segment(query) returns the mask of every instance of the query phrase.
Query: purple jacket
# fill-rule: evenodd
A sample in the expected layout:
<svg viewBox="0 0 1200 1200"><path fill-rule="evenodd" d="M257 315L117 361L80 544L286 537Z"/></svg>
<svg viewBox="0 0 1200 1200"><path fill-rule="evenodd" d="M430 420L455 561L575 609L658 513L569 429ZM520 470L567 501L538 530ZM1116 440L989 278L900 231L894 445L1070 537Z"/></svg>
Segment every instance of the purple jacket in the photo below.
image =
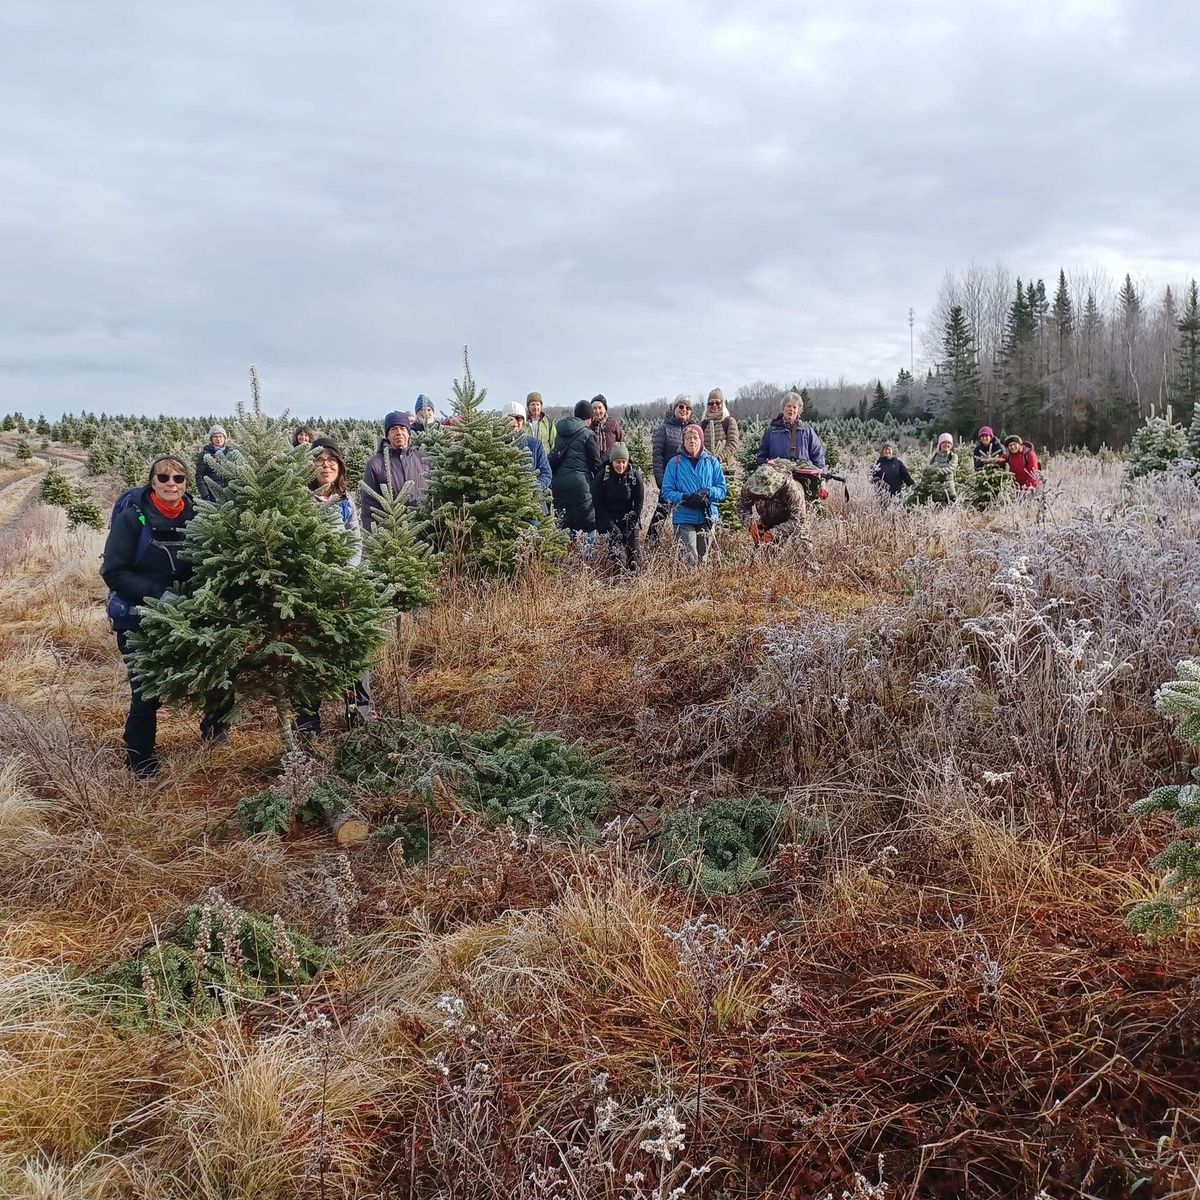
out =
<svg viewBox="0 0 1200 1200"><path fill-rule="evenodd" d="M764 433L757 454L757 462L760 466L773 459L785 459L811 462L814 466L825 469L827 465L823 446L819 437L811 426L801 421L793 426L786 425L781 414L777 415L770 423Z"/></svg>
<svg viewBox="0 0 1200 1200"><path fill-rule="evenodd" d="M411 447L404 451L394 450L385 439L380 444L378 452L370 459L364 472L361 498L362 528L370 531L378 503L368 489L382 493L385 487L397 495L406 483L413 484L406 503L414 507L423 499L428 483L430 464L422 452Z"/></svg>

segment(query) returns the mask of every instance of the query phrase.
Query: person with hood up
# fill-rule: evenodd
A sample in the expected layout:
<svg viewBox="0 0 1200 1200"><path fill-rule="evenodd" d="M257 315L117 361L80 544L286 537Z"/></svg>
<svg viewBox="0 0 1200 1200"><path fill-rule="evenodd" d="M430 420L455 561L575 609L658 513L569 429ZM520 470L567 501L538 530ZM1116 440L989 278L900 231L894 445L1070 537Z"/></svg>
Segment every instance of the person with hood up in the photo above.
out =
<svg viewBox="0 0 1200 1200"><path fill-rule="evenodd" d="M195 474L197 490L200 497L210 501L216 501L217 497L212 487L214 480L218 485L226 478L226 464L237 461L238 455L236 449L228 443L228 436L224 427L215 423L210 429L208 435L208 443L201 451L196 461Z"/></svg>
<svg viewBox="0 0 1200 1200"><path fill-rule="evenodd" d="M737 510L740 519L755 544L781 546L797 538L808 544L808 507L802 486L784 466L765 464L756 469L746 480L739 495Z"/></svg>
<svg viewBox="0 0 1200 1200"><path fill-rule="evenodd" d="M672 506L672 523L686 562L691 566L699 565L706 559L710 544L712 527L717 519L717 505L727 497L727 484L723 470L717 458L703 447L704 434L700 426L692 422L683 429L681 451L670 460L663 477L662 498Z"/></svg>
<svg viewBox="0 0 1200 1200"><path fill-rule="evenodd" d="M580 400L575 406L573 416L557 421L554 448L548 457L553 474L551 490L560 525L573 533L594 534L596 527L592 483L602 464L602 460L595 435L591 427L592 407L590 401Z"/></svg>
<svg viewBox="0 0 1200 1200"><path fill-rule="evenodd" d="M1032 443L1025 441L1018 435L1012 434L1005 438L1004 443L1007 456L1007 469L1011 472L1018 487L1025 490L1037 490L1040 486L1040 465Z"/></svg>
<svg viewBox="0 0 1200 1200"><path fill-rule="evenodd" d="M672 408L652 437L652 471L660 494L647 531L647 543L651 548L656 544L661 526L672 510L662 495L662 484L667 464L681 451L683 430L691 422L692 400L689 394L678 394L675 399Z"/></svg>
<svg viewBox="0 0 1200 1200"><path fill-rule="evenodd" d="M645 494L643 476L631 462L628 446L620 440L613 447L608 461L602 468L595 481L594 496L597 528L600 533L607 534L610 556L618 567L633 571L638 569L641 555L640 526Z"/></svg>
<svg viewBox="0 0 1200 1200"><path fill-rule="evenodd" d="M425 455L411 445L412 423L407 413L393 411L384 418L384 437L377 452L369 461L364 472L361 494L362 528L370 531L378 503L370 492L381 492L385 486L396 496L408 482L413 485L407 497L407 504L411 507L418 505L423 497L428 484L429 465Z"/></svg>
<svg viewBox="0 0 1200 1200"><path fill-rule="evenodd" d="M958 456L954 449L954 439L952 433L944 432L939 435L936 451L929 460L928 469L936 479L936 494L931 497L937 503L951 503L957 498L956 485L956 476L958 465Z"/></svg>
<svg viewBox="0 0 1200 1200"><path fill-rule="evenodd" d="M904 463L896 454L895 444L889 440L881 444L879 457L871 475L871 480L883 500L900 495L902 488L916 486Z"/></svg>
<svg viewBox="0 0 1200 1200"><path fill-rule="evenodd" d="M602 393L596 395L591 402L592 417L591 422L592 428L596 435L602 458L607 460L615 444L626 441L624 431L616 420L608 415L608 401Z"/></svg>
<svg viewBox="0 0 1200 1200"><path fill-rule="evenodd" d="M360 566L363 554L363 535L358 513L347 483L344 457L336 442L327 437L319 437L312 443L313 475L308 485L316 504L331 508L352 546L351 566ZM370 677L368 672L346 692L347 725L358 725L373 718L370 690ZM311 709L297 708L297 728L304 733L317 736L321 731L320 710L318 706Z"/></svg>
<svg viewBox="0 0 1200 1200"><path fill-rule="evenodd" d="M1004 466L1006 457L1005 449L995 437L993 430L990 426L984 425L979 429L978 438L973 450L973 467L975 471Z"/></svg>
<svg viewBox="0 0 1200 1200"><path fill-rule="evenodd" d="M540 491L544 494L550 490L552 481L552 471L546 451L539 440L526 432L526 415L525 410L520 403L513 401L507 407L509 422L517 444L527 451L531 459L531 469L537 478Z"/></svg>
<svg viewBox="0 0 1200 1200"><path fill-rule="evenodd" d="M721 388L715 386L708 395L704 417L700 423L705 436L705 448L717 457L727 475L736 467L740 436L736 419L731 416Z"/></svg>
<svg viewBox="0 0 1200 1200"><path fill-rule="evenodd" d="M527 433L540 441L548 454L553 450L556 437L556 426L544 412L543 398L538 391L528 393L526 404L527 424Z"/></svg>
<svg viewBox="0 0 1200 1200"><path fill-rule="evenodd" d="M823 444L812 426L800 420L804 405L803 398L795 391L786 394L780 412L770 423L764 433L757 454L757 464L761 466L771 460L784 459L796 462L808 462L824 471L827 465Z"/></svg>
<svg viewBox="0 0 1200 1200"><path fill-rule="evenodd" d="M416 400L412 430L412 434L423 433L436 428L437 424L434 406L431 400L425 394L419 394Z"/></svg>
<svg viewBox="0 0 1200 1200"><path fill-rule="evenodd" d="M180 554L185 542L186 529L195 514L193 498L187 491L186 466L174 456L160 456L151 463L147 487L122 497L107 536L100 573L110 591L108 614L122 657L128 656L128 634L140 626L140 607L148 598L161 599L191 577L192 565ZM130 678L131 701L124 728L127 767L136 775L145 779L157 773L156 736L159 701L144 697L131 673ZM208 742L224 741L227 733L228 709L205 712L200 724L201 736Z"/></svg>

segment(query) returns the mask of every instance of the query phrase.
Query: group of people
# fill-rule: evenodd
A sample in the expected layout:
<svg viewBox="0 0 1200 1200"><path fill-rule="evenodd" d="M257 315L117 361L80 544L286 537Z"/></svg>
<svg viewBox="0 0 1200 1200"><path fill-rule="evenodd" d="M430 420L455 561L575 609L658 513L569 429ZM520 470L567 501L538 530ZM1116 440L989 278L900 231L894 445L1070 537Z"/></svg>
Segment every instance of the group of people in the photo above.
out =
<svg viewBox="0 0 1200 1200"><path fill-rule="evenodd" d="M972 454L973 471L1003 471L1011 475L1017 488L1027 491L1037 490L1041 485L1040 464L1032 443L1015 434L1010 434L1002 439L997 438L991 426L984 425L979 430ZM951 504L957 497L957 475L960 462L952 433L945 432L939 435L936 449L926 466L937 482L935 501ZM898 496L905 487L916 486L905 464L898 456L894 442L886 441L880 446L880 454L870 477L883 498Z"/></svg>

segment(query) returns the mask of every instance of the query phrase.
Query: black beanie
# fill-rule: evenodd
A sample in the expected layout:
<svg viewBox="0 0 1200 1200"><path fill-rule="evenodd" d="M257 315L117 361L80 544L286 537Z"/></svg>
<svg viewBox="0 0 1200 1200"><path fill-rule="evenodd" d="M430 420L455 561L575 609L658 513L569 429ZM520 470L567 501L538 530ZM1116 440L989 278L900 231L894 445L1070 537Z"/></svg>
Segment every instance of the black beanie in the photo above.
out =
<svg viewBox="0 0 1200 1200"><path fill-rule="evenodd" d="M586 400L581 400L574 406L574 417L586 421L590 420L592 416L591 402Z"/></svg>
<svg viewBox="0 0 1200 1200"><path fill-rule="evenodd" d="M314 440L310 448L314 456L322 450L330 454L339 462L345 465L343 454L337 444L329 437L323 436Z"/></svg>

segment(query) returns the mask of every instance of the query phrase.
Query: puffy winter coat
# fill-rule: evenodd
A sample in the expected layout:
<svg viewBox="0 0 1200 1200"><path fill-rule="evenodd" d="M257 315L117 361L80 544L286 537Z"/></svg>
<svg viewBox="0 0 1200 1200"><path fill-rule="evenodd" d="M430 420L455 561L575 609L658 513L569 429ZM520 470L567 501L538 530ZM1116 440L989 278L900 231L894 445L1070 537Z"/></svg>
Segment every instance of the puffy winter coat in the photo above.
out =
<svg viewBox="0 0 1200 1200"><path fill-rule="evenodd" d="M525 449L531 456L531 467L538 480L539 487L543 493L550 489L552 481L552 471L546 450L542 443L536 436L527 435L517 439L517 444Z"/></svg>
<svg viewBox="0 0 1200 1200"><path fill-rule="evenodd" d="M411 482L413 486L407 500L409 507L415 507L422 500L428 485L429 463L423 452L411 446L403 451L392 448L385 438L381 441L378 451L369 461L364 472L361 494L362 528L370 530L378 504L368 489L382 493L385 487L390 489L391 494L397 495L406 484Z"/></svg>
<svg viewBox="0 0 1200 1200"><path fill-rule="evenodd" d="M618 441L625 442L625 434L621 426L613 417L608 416L598 426L593 422L593 430L596 435L602 458L607 458L611 453L613 447Z"/></svg>
<svg viewBox="0 0 1200 1200"><path fill-rule="evenodd" d="M718 458L702 448L699 458L694 460L680 453L670 460L664 473L662 488L662 500L674 506L671 519L674 525L702 525L717 520L717 504L727 497L727 482ZM710 503L708 512L682 505L683 497L707 489Z"/></svg>
<svg viewBox="0 0 1200 1200"><path fill-rule="evenodd" d="M764 433L757 455L757 463L761 465L772 459L788 459L794 461L807 461L823 469L827 466L823 444L814 429L806 423L799 421L794 425L788 426L780 413L771 421Z"/></svg>
<svg viewBox="0 0 1200 1200"><path fill-rule="evenodd" d="M225 478L223 463L236 462L239 457L235 447L227 444L219 448L210 443L203 448L197 459L195 467L195 476L197 491L201 498L212 501L216 498L211 486L212 482L223 483Z"/></svg>
<svg viewBox="0 0 1200 1200"><path fill-rule="evenodd" d="M661 489L666 467L673 457L682 451L682 433L687 424L692 423L690 418L682 422L672 411L668 414L663 423L654 433L652 439L652 469L656 483Z"/></svg>
<svg viewBox="0 0 1200 1200"><path fill-rule="evenodd" d="M807 524L807 505L801 485L794 478L788 477L780 488L770 495L757 494L747 484L742 487L738 502L738 515L743 525L748 525L753 517L757 517L763 529L773 531L774 539L779 542L785 541L791 534L805 531Z"/></svg>
<svg viewBox="0 0 1200 1200"><path fill-rule="evenodd" d="M898 495L903 486L914 487L914 482L903 461L895 456L889 458L880 456L871 474L871 481L881 488L885 488L892 495Z"/></svg>
<svg viewBox="0 0 1200 1200"><path fill-rule="evenodd" d="M600 451L590 425L575 417L560 419L556 427L555 446L549 457L553 473L551 491L561 524L570 531L591 532L596 529L592 482L601 465Z"/></svg>
<svg viewBox="0 0 1200 1200"><path fill-rule="evenodd" d="M595 480L594 495L597 530L607 533L615 527L623 536L640 525L645 495L643 475L631 463L624 474L619 474L607 463Z"/></svg>
<svg viewBox="0 0 1200 1200"><path fill-rule="evenodd" d="M1009 451L1007 461L1008 470L1013 474L1018 487L1025 489L1037 489L1040 485L1040 466L1035 452L1031 447L1025 446L1019 451Z"/></svg>
<svg viewBox="0 0 1200 1200"><path fill-rule="evenodd" d="M151 489L148 485L113 520L105 545L100 573L106 585L129 604L137 606L149 598L159 598L168 590L189 578L193 567L178 554L184 545L186 527L195 514L191 495L186 496L183 512L176 518L165 517L151 502ZM151 530L150 541L139 559L137 552L145 526Z"/></svg>
<svg viewBox="0 0 1200 1200"><path fill-rule="evenodd" d="M714 419L706 416L700 423L705 438L704 447L715 455L727 472L737 461L737 454L740 444L740 434L736 419L731 416L726 405L720 418Z"/></svg>

